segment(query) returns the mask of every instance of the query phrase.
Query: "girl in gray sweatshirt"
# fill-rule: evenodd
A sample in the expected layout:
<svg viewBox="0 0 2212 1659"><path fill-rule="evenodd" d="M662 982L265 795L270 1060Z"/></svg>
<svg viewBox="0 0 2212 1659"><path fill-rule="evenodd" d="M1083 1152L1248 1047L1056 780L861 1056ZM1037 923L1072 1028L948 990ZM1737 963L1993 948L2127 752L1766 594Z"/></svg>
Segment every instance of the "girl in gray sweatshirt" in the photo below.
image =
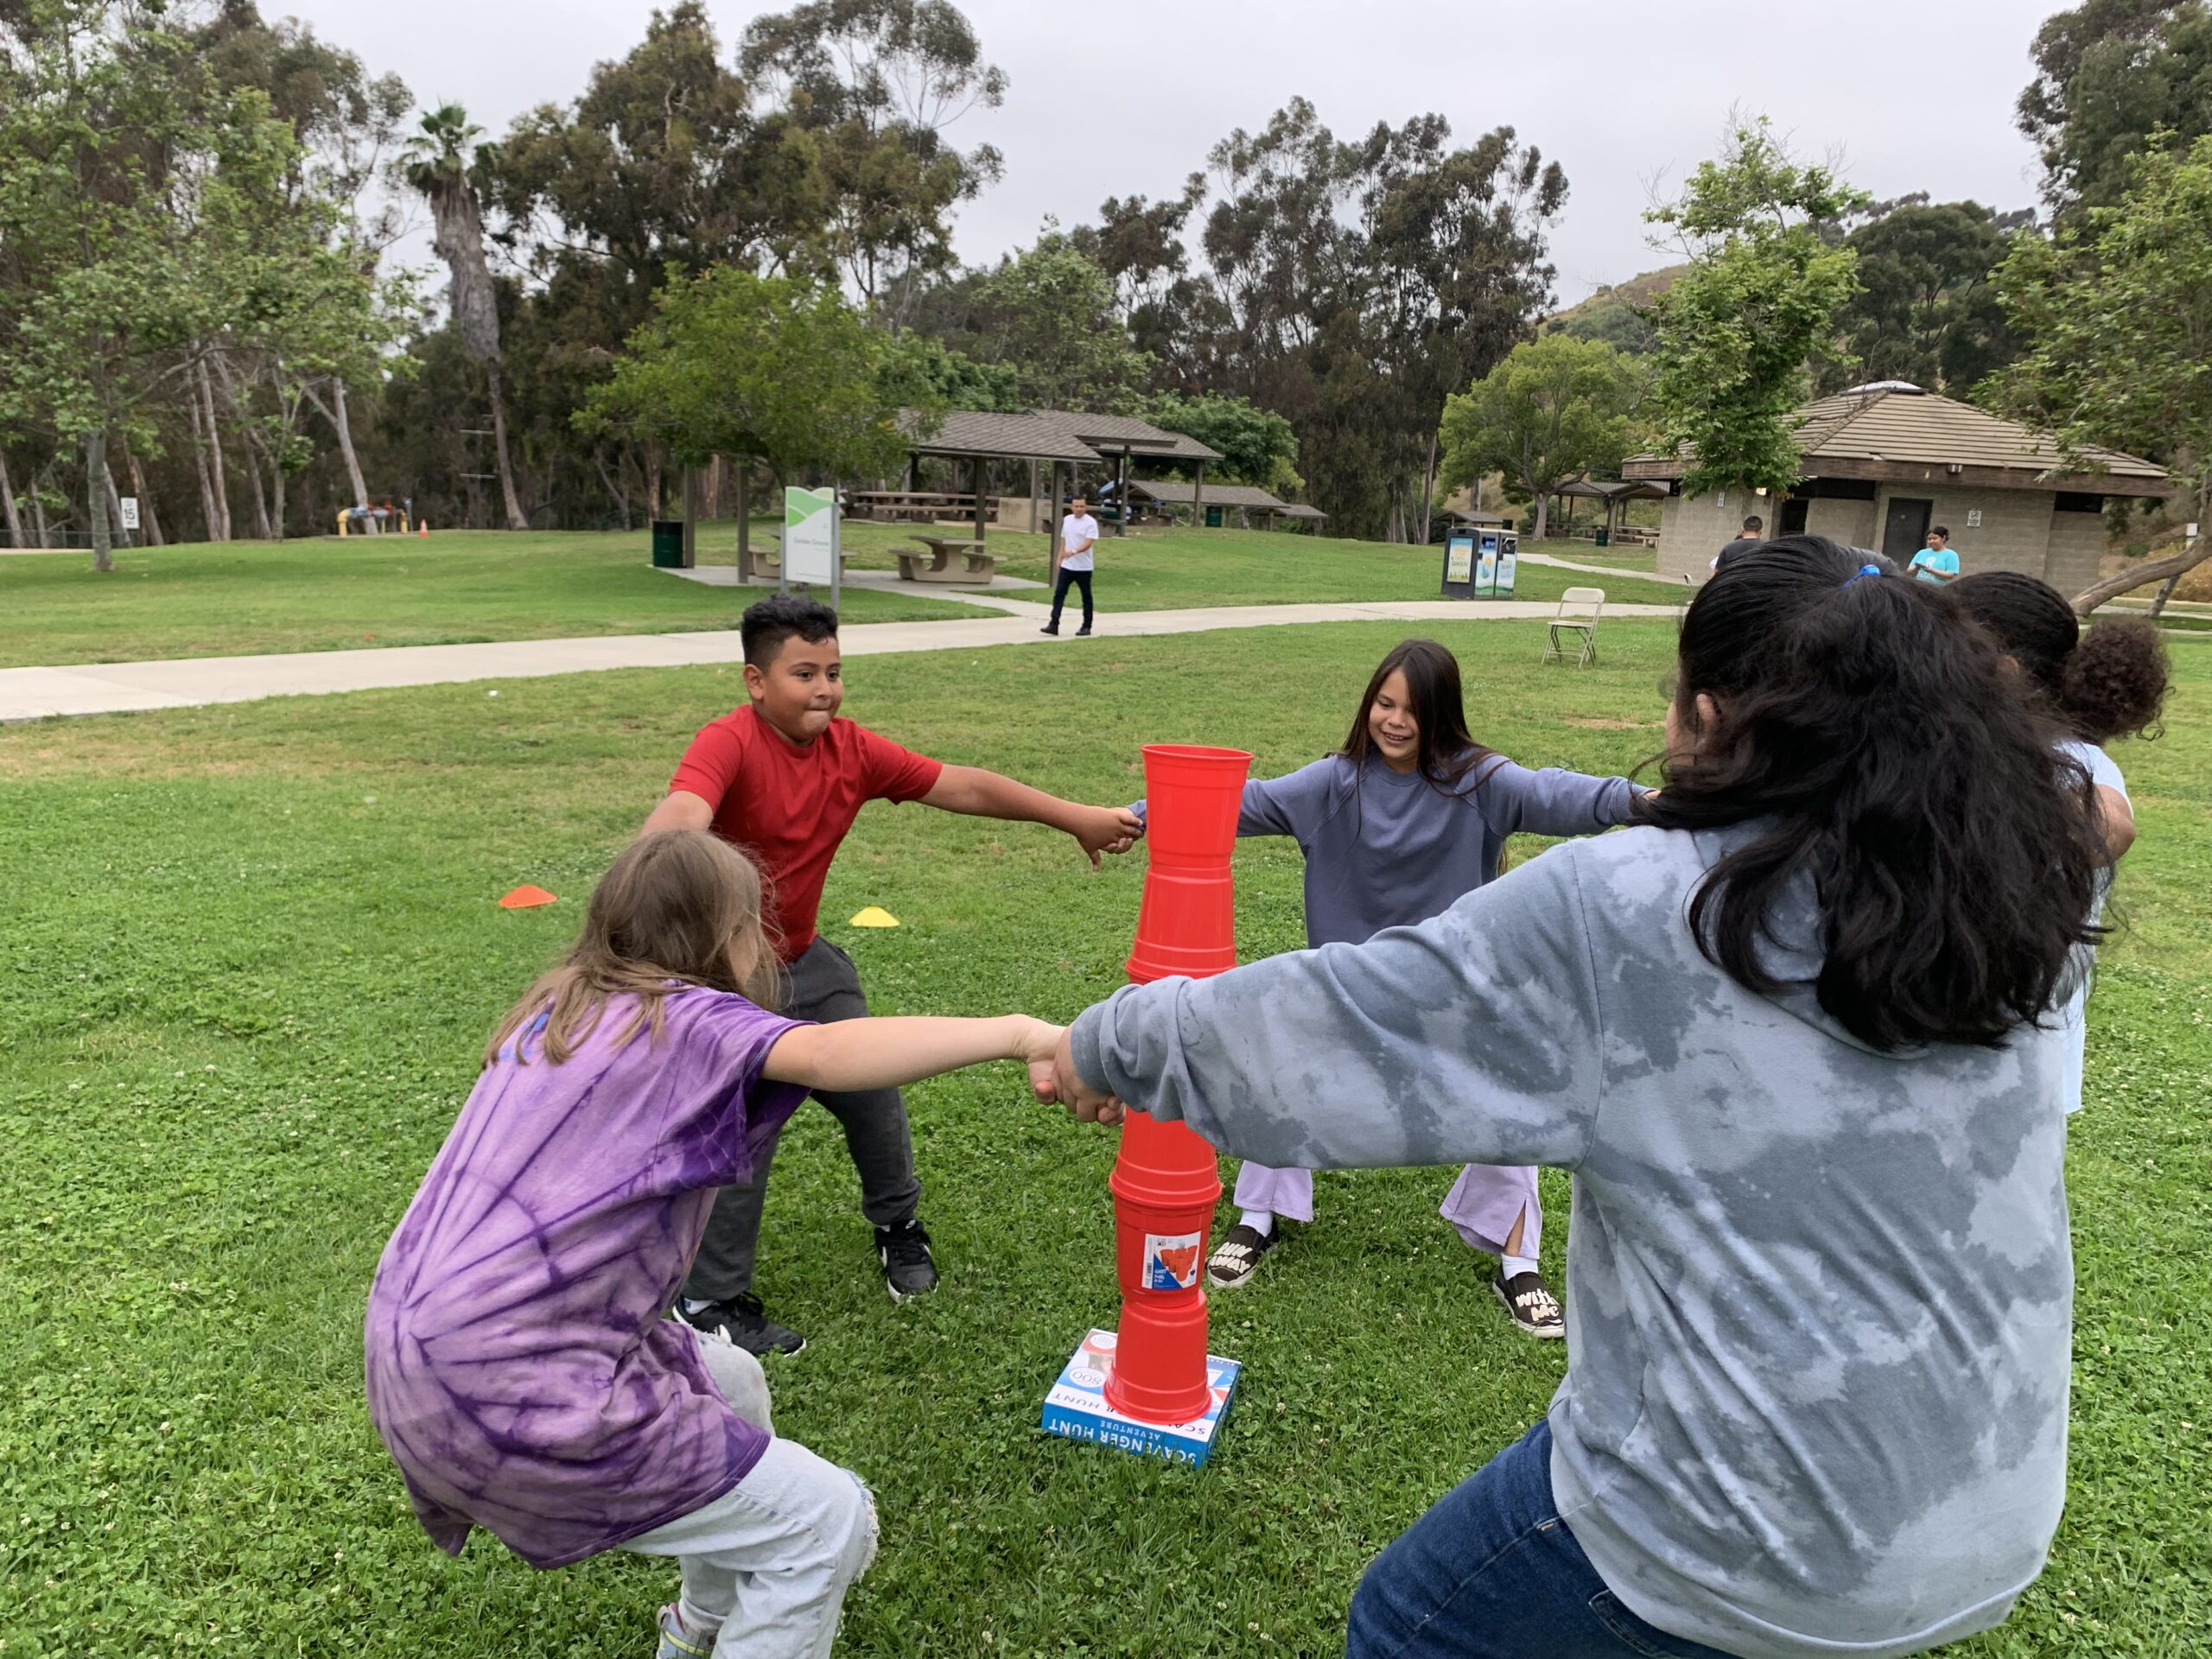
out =
<svg viewBox="0 0 2212 1659"><path fill-rule="evenodd" d="M1477 742L1469 731L1458 660L1444 645L1414 639L1395 647L1373 672L1341 749L1285 777L1246 784L1237 834L1294 837L1305 858L1304 901L1309 945L1362 943L1387 928L1427 921L1497 875L1504 840L1515 832L1560 836L1592 834L1626 821L1634 790L1628 779L1525 768ZM1502 1257L1492 1290L1520 1330L1541 1338L1565 1334L1560 1306L1537 1268L1543 1221L1535 1167L1526 1164L1470 1163L1464 1167L1440 1210L1471 1247ZM1247 1284L1282 1236L1277 1218L1310 1224L1314 1216L1311 1168L1245 1161L1233 1194L1241 1215L1208 1260L1209 1281L1227 1288Z"/></svg>
<svg viewBox="0 0 2212 1659"><path fill-rule="evenodd" d="M1895 577L1821 537L1789 537L1714 576L1684 619L1664 792L1636 806L1639 828L1552 849L1421 925L1266 960L1213 978L1128 988L1082 1015L1062 1045L1056 1089L1078 1116L1116 1121L1122 1101L1265 1163L1325 1167L1477 1161L1554 1165L1572 1173L1567 1374L1544 1421L1441 1498L1370 1566L1351 1605L1349 1656L1652 1655L1891 1659L1997 1625L2042 1567L2064 1499L2072 1274L2063 1181L2065 1061L2053 1016L2068 998L2104 858L2088 779L2054 752L2056 728L2011 690L1998 650L1938 591Z"/></svg>

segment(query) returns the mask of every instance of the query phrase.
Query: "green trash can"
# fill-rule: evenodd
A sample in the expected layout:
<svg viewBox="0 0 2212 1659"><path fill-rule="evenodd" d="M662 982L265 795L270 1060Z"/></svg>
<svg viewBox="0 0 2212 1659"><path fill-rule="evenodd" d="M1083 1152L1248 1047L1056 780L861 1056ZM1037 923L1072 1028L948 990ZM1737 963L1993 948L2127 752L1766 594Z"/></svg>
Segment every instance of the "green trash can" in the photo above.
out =
<svg viewBox="0 0 2212 1659"><path fill-rule="evenodd" d="M1606 548L1609 544L1610 531L1605 526L1600 525L1595 531L1594 545L1599 548Z"/></svg>
<svg viewBox="0 0 2212 1659"><path fill-rule="evenodd" d="M1224 508L1218 505L1211 505L1205 506L1204 512L1205 526L1211 528L1221 528L1224 524Z"/></svg>
<svg viewBox="0 0 2212 1659"><path fill-rule="evenodd" d="M684 569L684 524L678 520L657 519L652 521L651 531L652 564L656 569Z"/></svg>

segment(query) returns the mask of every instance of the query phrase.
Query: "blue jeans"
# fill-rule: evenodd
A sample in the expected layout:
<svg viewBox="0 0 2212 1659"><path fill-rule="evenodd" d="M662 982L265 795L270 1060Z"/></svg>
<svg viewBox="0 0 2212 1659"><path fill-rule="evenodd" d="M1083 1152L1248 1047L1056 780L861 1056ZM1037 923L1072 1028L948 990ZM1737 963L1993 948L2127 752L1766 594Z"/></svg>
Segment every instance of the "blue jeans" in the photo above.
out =
<svg viewBox="0 0 2212 1659"><path fill-rule="evenodd" d="M1616 1600L1556 1510L1548 1473L1552 1437L1548 1421L1540 1420L1528 1433L1440 1499L1371 1563L1351 1601L1346 1659L1727 1659L1719 1650L1656 1630Z"/></svg>

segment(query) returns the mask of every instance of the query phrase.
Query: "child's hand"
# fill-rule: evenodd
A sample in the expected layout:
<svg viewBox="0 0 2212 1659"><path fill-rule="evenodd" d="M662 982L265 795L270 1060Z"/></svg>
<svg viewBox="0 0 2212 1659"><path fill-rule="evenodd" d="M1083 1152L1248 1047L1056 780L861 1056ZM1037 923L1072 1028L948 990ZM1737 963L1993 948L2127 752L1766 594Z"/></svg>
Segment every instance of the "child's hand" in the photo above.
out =
<svg viewBox="0 0 2212 1659"><path fill-rule="evenodd" d="M1069 1035L1064 1028L1058 1033L1044 1084L1036 1083L1039 1070L1033 1065L1032 1074L1040 1100L1056 1100L1064 1104L1078 1121L1100 1122L1110 1126L1122 1122L1127 1109L1118 1098L1092 1089L1083 1081L1074 1065Z"/></svg>
<svg viewBox="0 0 2212 1659"><path fill-rule="evenodd" d="M1127 852L1144 830L1143 821L1127 808L1080 808L1069 829L1096 869L1100 864L1100 853L1119 855Z"/></svg>
<svg viewBox="0 0 2212 1659"><path fill-rule="evenodd" d="M1032 1017L1016 1016L1020 1022L1016 1052L1010 1057L1020 1059L1027 1065L1032 1089L1039 1101L1053 1101L1053 1069L1055 1055L1065 1035L1065 1028Z"/></svg>

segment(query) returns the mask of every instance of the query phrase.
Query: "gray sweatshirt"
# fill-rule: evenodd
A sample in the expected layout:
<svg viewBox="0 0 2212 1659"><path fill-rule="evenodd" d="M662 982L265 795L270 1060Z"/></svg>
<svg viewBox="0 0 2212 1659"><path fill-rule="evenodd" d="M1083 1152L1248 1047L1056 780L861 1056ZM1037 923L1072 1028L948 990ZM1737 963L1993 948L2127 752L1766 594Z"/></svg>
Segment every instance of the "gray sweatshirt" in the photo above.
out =
<svg viewBox="0 0 2212 1659"><path fill-rule="evenodd" d="M1072 1052L1084 1079L1163 1119L1182 1119L1222 1150L1278 1166L1548 1164L1573 1173L1573 1208L1567 1270L1568 1373L1551 1405L1552 1481L1560 1511L1615 1595L1659 1628L1743 1656L1900 1656L1998 1624L2042 1567L2064 1499L2072 1274L2063 1179L2063 1042L2057 1031L2024 1030L2001 1051L1955 1046L1885 1055L1859 1044L1817 1008L1810 982L1819 966L1809 892L1777 924L1769 964L1791 988L1773 999L1749 993L1702 958L1684 912L1702 873L1745 831L1700 836L1644 827L1554 849L1420 925L1268 959L1213 978L1126 988L1077 1020Z"/></svg>
<svg viewBox="0 0 2212 1659"><path fill-rule="evenodd" d="M1384 928L1421 921L1442 912L1463 895L1496 877L1503 842L1514 832L1565 836L1591 835L1625 821L1635 788L1627 778L1599 778L1558 769L1530 770L1502 757L1477 762L1468 779L1448 795L1417 773L1399 773L1378 760L1362 767L1333 754L1280 778L1245 785L1238 828L1239 836L1294 836L1306 856L1305 907L1309 944L1363 942Z"/></svg>

